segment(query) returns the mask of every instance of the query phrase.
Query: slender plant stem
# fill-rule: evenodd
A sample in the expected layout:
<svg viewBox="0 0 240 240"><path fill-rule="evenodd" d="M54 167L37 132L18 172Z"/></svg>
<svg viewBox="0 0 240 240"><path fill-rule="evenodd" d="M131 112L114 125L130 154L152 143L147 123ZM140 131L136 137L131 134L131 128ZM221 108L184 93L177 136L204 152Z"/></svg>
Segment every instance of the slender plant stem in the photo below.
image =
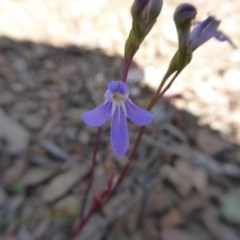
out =
<svg viewBox="0 0 240 240"><path fill-rule="evenodd" d="M165 93L171 86L174 81L180 73L182 71L177 71L173 77L163 90L161 91L158 97L158 100L162 99L161 98Z"/></svg>
<svg viewBox="0 0 240 240"><path fill-rule="evenodd" d="M70 240L76 239L74 238L80 235L78 234L82 233L81 232L83 228L86 224L101 206L99 206L93 205L92 207L85 217L81 219L81 221L79 223L74 229L70 238Z"/></svg>
<svg viewBox="0 0 240 240"><path fill-rule="evenodd" d="M101 134L102 130L102 127L99 127L98 130L96 137L94 150L92 158L92 163L90 172L90 176L84 197L82 205L80 215L82 220L84 217L84 215L86 203L87 202L89 193L91 189L94 178L95 173L96 159L96 155L98 150L100 139ZM136 52L137 48L135 49L133 49L131 54L129 58L127 59L125 59L122 71L121 77L121 81L126 82L128 73L133 59L133 57Z"/></svg>
<svg viewBox="0 0 240 240"><path fill-rule="evenodd" d="M132 51L132 52L129 57L124 59L123 68L122 67L122 72L120 80L123 82L126 82L127 81L127 77L129 70L130 67L134 56L137 50L137 48L134 48Z"/></svg>
<svg viewBox="0 0 240 240"><path fill-rule="evenodd" d="M170 87L176 78L180 73L182 71L177 71L172 78L165 88L163 88L164 86L164 82L165 84L167 80L168 79L164 77L157 91L151 99L147 107L147 109L148 111L152 109L154 106L161 98L164 94Z"/></svg>
<svg viewBox="0 0 240 240"><path fill-rule="evenodd" d="M96 157L99 147L100 139L102 131L102 127L99 127L97 131L95 143L94 149L92 157L92 162L90 171L90 175L84 196L81 208L81 212L80 213L81 219L84 219L84 217L86 205L90 191L92 187L93 182L95 174L96 161Z"/></svg>
<svg viewBox="0 0 240 240"><path fill-rule="evenodd" d="M79 223L75 228L70 239L72 240L73 239L80 234L84 227L95 213L107 203L114 194L118 188L126 174L133 160L136 153L138 147L140 143L142 136L144 132L145 126L143 126L142 128L141 126L139 133L132 151L128 159L128 162L122 170L117 182L114 187L109 193L106 197L104 201L100 204L96 205L92 205L91 209L89 211L86 216L83 217Z"/></svg>
<svg viewBox="0 0 240 240"><path fill-rule="evenodd" d="M84 196L81 208L80 217L80 219L77 225L73 231L71 239L74 239L82 230L85 225L96 211L101 207L104 205L102 205L97 208L93 206L92 207L89 211L85 217L85 209L89 194L92 187L93 182L95 174L96 160L96 155L98 151L102 129L102 127L99 127L98 130L96 137L93 155L92 158L92 163L90 171L90 176L89 178L87 187ZM129 58L125 59L120 80L123 82L127 82L127 76L134 56L137 50L137 48L133 49L131 54ZM122 178L123 178L125 174L125 170L122 174ZM121 181L122 180L120 180L119 185Z"/></svg>
<svg viewBox="0 0 240 240"><path fill-rule="evenodd" d="M127 172L130 166L133 161L135 155L139 145L141 141L141 139L145 129L145 126L142 126L140 129L136 140L132 151L128 159L128 161L122 170L120 175L114 187L109 194L106 199L104 203L105 205L107 202L116 191L121 183Z"/></svg>
<svg viewBox="0 0 240 240"><path fill-rule="evenodd" d="M131 165L133 161L140 143L144 132L145 130L145 126L142 126L139 131L138 135L132 150L129 156L128 161L122 170L120 175L116 183L113 188L106 197L104 201L97 207L96 206L92 206L92 207L86 216L82 218L80 222L74 230L73 235L75 237L79 235L86 224L91 218L95 213L97 211L105 205L116 192L124 178ZM147 110L151 110L156 103L160 100L163 95L170 87L176 78L180 73L180 71L177 71L165 88L163 88L165 83L167 79L163 78L163 80L160 85L158 89L158 95L155 94L150 101L147 107ZM98 142L98 144L95 143L94 155L92 156L96 155L98 148L99 142L100 139L99 139L101 132L99 129L98 134L96 139L96 143ZM89 183L88 188L88 192L90 191L93 179L92 177L92 179ZM91 168L95 167L95 162L93 167L93 163ZM93 169L93 173L94 175L94 171Z"/></svg>
<svg viewBox="0 0 240 240"><path fill-rule="evenodd" d="M98 151L102 129L101 127L98 128L93 155L92 160L92 164L90 172L90 177L84 198L82 206L82 211L81 215L82 217L80 221L75 228L72 235L72 239L79 235L86 224L97 211L105 205L114 194L117 190L124 178L130 166L133 161L145 130L145 126L142 126L139 131L138 135L132 150L129 156L128 161L122 170L120 175L115 185L109 192L105 198L101 203L97 205L93 205L87 214L85 216L84 212L89 193L92 187L92 184L94 179L96 163L96 155ZM163 95L171 86L174 81L181 71L177 71L172 78L168 84L164 87L165 84L170 75L166 73L157 90L153 97L151 99L147 107L147 110L151 110L156 103L160 100ZM129 59L126 59L124 62L123 69L121 77L121 81L126 82L129 69L132 62L133 57L136 51L133 51Z"/></svg>
<svg viewBox="0 0 240 240"><path fill-rule="evenodd" d="M153 97L151 98L150 102L147 107L147 110L149 110L154 106L161 91L169 76L167 73L166 73L161 82Z"/></svg>

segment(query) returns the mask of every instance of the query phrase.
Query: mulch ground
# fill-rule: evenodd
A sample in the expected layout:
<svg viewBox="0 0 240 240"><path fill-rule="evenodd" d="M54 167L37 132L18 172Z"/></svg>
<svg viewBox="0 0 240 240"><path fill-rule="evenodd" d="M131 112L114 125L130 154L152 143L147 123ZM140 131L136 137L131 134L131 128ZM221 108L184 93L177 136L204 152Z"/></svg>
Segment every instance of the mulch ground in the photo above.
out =
<svg viewBox="0 0 240 240"><path fill-rule="evenodd" d="M128 20L117 33L113 30L128 14L128 5L115 0L110 4L103 0L99 2L92 13L88 7L81 17L81 21L73 23L77 18L73 7L67 8L70 15L63 14L65 5L56 1L43 5L43 12L48 10L59 18L43 19L43 25L39 23L40 9L36 16L30 11L32 4L27 0L16 3L10 0L8 4L2 4L2 20L6 22L5 16L10 16L11 24L8 31L3 26L0 41L0 170L0 239L7 240L49 239L58 240L68 239L70 231L77 217L88 178L91 155L94 144L96 129L88 127L80 119L82 113L102 102L107 81L119 78L122 63L121 50L124 46L121 41L129 26ZM240 229L240 138L239 95L240 85L237 81L240 59L238 50L233 50L229 46L214 42L210 42L208 47L196 54L192 64L162 101L153 109L154 121L146 130L135 161L116 195L112 199L89 223L79 239L84 240L169 240L240 240ZM155 83L152 79L159 78L177 44L172 41L168 16L178 1L169 1L164 10L161 26L143 45L130 72L129 81L132 90L131 97L137 104L144 106L154 91ZM103 189L113 168L119 173L126 161L115 156L109 143L109 125L105 125L100 150L97 157L96 180L90 196ZM25 19L33 19L23 33L17 32L18 24L23 24L27 21L17 22L12 13L8 15L8 5L15 11L22 8ZM239 23L238 9L240 5L236 3L225 3L225 8L218 6L217 10L226 17L232 10L232 18L235 24ZM129 123L131 149L139 128ZM47 27L53 22L60 22L64 23L50 36ZM32 26L43 26L43 30L36 35L37 40L31 36ZM239 35L236 31L232 37L238 45ZM59 33L66 31L65 26L70 26L69 35ZM77 28L79 32L77 40L73 36ZM23 34L27 40L19 40L19 34ZM197 5L206 7L202 1L196 1ZM162 33L163 39L153 37ZM231 35L233 29L225 28ZM115 13L108 9L117 9ZM219 56L220 49L223 54Z"/></svg>

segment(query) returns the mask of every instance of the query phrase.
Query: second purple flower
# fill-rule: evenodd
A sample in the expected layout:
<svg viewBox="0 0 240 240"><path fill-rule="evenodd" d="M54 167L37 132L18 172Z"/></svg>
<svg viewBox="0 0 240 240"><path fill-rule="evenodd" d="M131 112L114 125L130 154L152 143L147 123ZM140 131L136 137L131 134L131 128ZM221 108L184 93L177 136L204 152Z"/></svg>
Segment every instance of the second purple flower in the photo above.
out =
<svg viewBox="0 0 240 240"><path fill-rule="evenodd" d="M104 103L89 111L83 114L82 118L85 123L90 126L94 127L98 127L104 124L112 117L111 125L110 138L113 149L119 156L124 156L128 148L129 144L128 128L127 123L127 118L137 125L143 126L147 125L151 122L153 117L151 113L139 107L130 100L129 95L129 88L127 84L123 82L116 81L112 81L108 84L108 88L105 94L106 99Z"/></svg>

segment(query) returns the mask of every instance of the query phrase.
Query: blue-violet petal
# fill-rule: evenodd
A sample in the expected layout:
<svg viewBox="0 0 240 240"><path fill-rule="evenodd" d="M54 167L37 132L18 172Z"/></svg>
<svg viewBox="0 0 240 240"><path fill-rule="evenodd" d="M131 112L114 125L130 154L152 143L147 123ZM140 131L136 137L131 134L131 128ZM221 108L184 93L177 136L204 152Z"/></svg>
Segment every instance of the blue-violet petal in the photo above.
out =
<svg viewBox="0 0 240 240"><path fill-rule="evenodd" d="M106 123L110 118L111 116L112 106L112 102L110 101L105 101L104 103L91 110L87 112L82 115L82 120L88 125L93 127L97 127L102 125Z"/></svg>
<svg viewBox="0 0 240 240"><path fill-rule="evenodd" d="M128 148L129 144L128 128L127 124L127 120L124 112L121 106L117 106L114 113L112 118L111 129L110 137L111 141L111 144L115 152L120 156L124 156Z"/></svg>
<svg viewBox="0 0 240 240"><path fill-rule="evenodd" d="M108 84L108 88L113 94L117 92L117 93L124 94L128 93L129 92L129 88L127 84L123 82L117 81L112 81Z"/></svg>
<svg viewBox="0 0 240 240"><path fill-rule="evenodd" d="M135 104L129 99L126 102L126 107L127 115L130 120L137 125L143 126L147 125L152 122L153 116L149 111L148 111L140 107L139 107Z"/></svg>
<svg viewBox="0 0 240 240"><path fill-rule="evenodd" d="M197 24L197 26L192 30L190 38L191 38L191 44L192 50L194 50L203 44L216 35L218 26L219 26L220 22L221 21L217 20L214 16L210 16L203 21Z"/></svg>
<svg viewBox="0 0 240 240"><path fill-rule="evenodd" d="M222 32L220 31L216 31L216 33L214 37L218 40L222 42L224 41L228 42L231 46L232 48L237 49L237 47L235 43L226 35Z"/></svg>

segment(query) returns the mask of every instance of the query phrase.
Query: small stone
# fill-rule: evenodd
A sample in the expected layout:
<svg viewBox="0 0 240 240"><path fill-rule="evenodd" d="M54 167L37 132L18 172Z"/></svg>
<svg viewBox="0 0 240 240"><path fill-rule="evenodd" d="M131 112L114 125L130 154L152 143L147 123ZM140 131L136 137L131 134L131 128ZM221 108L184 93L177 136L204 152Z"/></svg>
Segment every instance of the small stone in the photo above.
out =
<svg viewBox="0 0 240 240"><path fill-rule="evenodd" d="M183 165L184 166L179 169L177 167L173 167L168 165L163 166L162 170L161 168L161 173L164 179L168 180L174 186L176 190L181 196L185 197L189 194L192 189L192 184L191 179L192 181L191 174L191 169L187 162L182 161ZM185 172L182 172L182 169L187 169L183 171Z"/></svg>
<svg viewBox="0 0 240 240"><path fill-rule="evenodd" d="M24 120L24 122L26 126L27 127L31 130L38 130L43 126L44 122L44 121L43 117L37 114L31 114L33 115L28 115Z"/></svg>
<svg viewBox="0 0 240 240"><path fill-rule="evenodd" d="M28 145L30 137L28 131L17 122L16 122L9 117L5 115L3 111L0 111L0 136L4 137L6 140L9 146L10 149L14 151L20 151L25 149Z"/></svg>
<svg viewBox="0 0 240 240"><path fill-rule="evenodd" d="M200 149L207 153L211 155L215 154L227 147L228 145L225 141L220 138L221 137L216 136L208 130L202 129L201 129L197 132L196 136L197 144Z"/></svg>
<svg viewBox="0 0 240 240"><path fill-rule="evenodd" d="M37 167L33 167L29 169L25 175L21 180L21 184L22 183L27 186L31 186L36 185L50 178L54 173L53 171L43 168Z"/></svg>
<svg viewBox="0 0 240 240"><path fill-rule="evenodd" d="M45 202L51 202L59 198L69 191L73 186L79 179L80 178L84 176L86 172L85 171L82 167L81 169L78 169L78 171L72 170L70 170L59 175L54 178L46 187L43 191L42 196L42 200Z"/></svg>
<svg viewBox="0 0 240 240"><path fill-rule="evenodd" d="M23 92L25 90L25 86L21 83L13 83L11 86L12 91L18 93Z"/></svg>

